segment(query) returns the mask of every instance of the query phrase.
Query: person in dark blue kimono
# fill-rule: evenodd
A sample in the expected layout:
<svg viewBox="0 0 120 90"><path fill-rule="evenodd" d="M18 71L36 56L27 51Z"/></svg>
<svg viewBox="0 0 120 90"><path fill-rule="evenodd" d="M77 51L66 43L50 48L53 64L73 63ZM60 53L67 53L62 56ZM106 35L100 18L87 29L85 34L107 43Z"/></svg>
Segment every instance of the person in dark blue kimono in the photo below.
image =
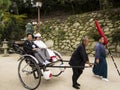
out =
<svg viewBox="0 0 120 90"><path fill-rule="evenodd" d="M95 76L100 77L102 77L102 80L108 81L107 76L107 67L106 56L106 52L105 48L103 44L104 42L104 38L100 36L98 39L100 41L96 44L95 49L95 60L93 70L93 74L94 72Z"/></svg>

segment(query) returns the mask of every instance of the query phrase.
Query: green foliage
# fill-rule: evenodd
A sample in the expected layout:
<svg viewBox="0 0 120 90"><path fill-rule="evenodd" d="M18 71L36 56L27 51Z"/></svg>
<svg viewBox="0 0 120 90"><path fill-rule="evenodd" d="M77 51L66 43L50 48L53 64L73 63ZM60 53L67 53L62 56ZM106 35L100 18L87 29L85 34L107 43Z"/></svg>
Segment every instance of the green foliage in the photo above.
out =
<svg viewBox="0 0 120 90"><path fill-rule="evenodd" d="M43 2L41 9L41 13L45 15L49 15L49 13L58 11L73 13L73 14L82 12L91 11L98 10L99 8L99 0L42 0L42 4ZM13 4L14 1L17 5L18 13L21 14L25 13L30 17L32 17L38 14L37 13L36 7L33 6L35 6L35 2L31 2L31 0L11 0L12 2L12 6ZM11 7L11 9L15 9L12 7ZM27 2L24 2L25 1Z"/></svg>
<svg viewBox="0 0 120 90"><path fill-rule="evenodd" d="M0 0L0 10L4 11L3 12L7 10L8 10L9 6L11 5L11 1L9 0Z"/></svg>
<svg viewBox="0 0 120 90"><path fill-rule="evenodd" d="M1 40L5 39L10 40L19 40L24 37L25 30L24 25L25 27L24 18L26 18L26 16L24 15L12 15L9 13L5 13L4 17L2 21L3 22L5 22L1 24L1 30L2 28L1 34L2 34L0 38L1 38Z"/></svg>
<svg viewBox="0 0 120 90"><path fill-rule="evenodd" d="M24 18L26 18L26 15L17 15L11 14L7 11L9 11L9 6L11 5L11 1L9 0L0 0L0 41L4 40L2 39L13 40L17 40L23 38L24 34Z"/></svg>
<svg viewBox="0 0 120 90"><path fill-rule="evenodd" d="M120 2L117 0L42 0L42 4L43 2L41 9L41 15L49 15L59 11L59 12L68 13L74 14L78 13L82 13L92 11L100 10L100 6L102 8L106 7L104 8L108 8L112 6L114 9L114 7L118 7L120 6ZM25 13L28 17L33 18L35 18L37 14L37 10L35 6L35 1L33 0L33 2L30 1L32 0L11 0L12 4L11 2L10 10L13 10L16 15L16 13L19 14L23 14ZM17 5L15 8L14 3L18 4ZM7 0L2 0L5 1L9 1Z"/></svg>
<svg viewBox="0 0 120 90"><path fill-rule="evenodd" d="M98 0L44 0L43 3L42 11L44 12L48 12L46 13L50 12L58 10L58 11L69 12L75 14L75 13L79 13L83 12L90 11L98 10L99 8L99 4Z"/></svg>
<svg viewBox="0 0 120 90"><path fill-rule="evenodd" d="M12 2L9 0L0 0L0 41L3 41L4 39L11 40L19 40L24 37L25 27L24 28L25 24L24 20L26 17L26 15L20 15L10 14L8 11L10 10L9 6L10 7L11 4L12 6Z"/></svg>

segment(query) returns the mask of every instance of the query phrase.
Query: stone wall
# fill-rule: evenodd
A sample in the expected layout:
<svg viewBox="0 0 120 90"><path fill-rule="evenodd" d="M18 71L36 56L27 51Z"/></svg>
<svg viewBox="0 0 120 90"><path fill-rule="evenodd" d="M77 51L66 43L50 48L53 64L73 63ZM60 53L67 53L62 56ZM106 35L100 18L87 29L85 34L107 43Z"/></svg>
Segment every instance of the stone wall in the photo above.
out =
<svg viewBox="0 0 120 90"><path fill-rule="evenodd" d="M112 52L115 52L115 47L116 49L117 47L117 52L119 55L120 51L120 47L119 45L116 47L114 46L116 45L112 44L110 34L111 36L111 32L117 27L115 27L116 25L119 30L120 28L120 19L116 19L117 18L120 17L120 11L120 10L119 10L119 13L115 14L116 16L114 16L115 18L114 20L112 17L113 17L112 14L110 13L114 13L118 12L118 11L113 10L110 11L103 11L88 13L86 13L78 15L73 15L63 20L58 19L54 19L56 18L46 21L42 22L41 25L41 33L44 41L51 40L53 40L54 44L54 46L52 48L56 50L65 54L71 54L73 51L81 41L81 38L86 35L92 34L97 33L95 23L95 21L93 20L97 19L103 29L103 30L108 38L109 42L108 46L109 46ZM87 48L88 53L92 55L94 54L94 47L96 42L90 37L90 43L88 47Z"/></svg>

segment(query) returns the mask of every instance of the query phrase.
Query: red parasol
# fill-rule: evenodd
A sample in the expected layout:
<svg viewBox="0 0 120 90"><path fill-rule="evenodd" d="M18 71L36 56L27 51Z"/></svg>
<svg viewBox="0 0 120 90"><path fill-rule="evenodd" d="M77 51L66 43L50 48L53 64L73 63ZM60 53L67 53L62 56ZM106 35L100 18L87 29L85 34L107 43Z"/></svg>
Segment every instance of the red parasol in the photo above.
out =
<svg viewBox="0 0 120 90"><path fill-rule="evenodd" d="M97 20L95 20L95 22L99 35L103 37L104 39L104 45L107 45L108 43L108 41L104 33Z"/></svg>

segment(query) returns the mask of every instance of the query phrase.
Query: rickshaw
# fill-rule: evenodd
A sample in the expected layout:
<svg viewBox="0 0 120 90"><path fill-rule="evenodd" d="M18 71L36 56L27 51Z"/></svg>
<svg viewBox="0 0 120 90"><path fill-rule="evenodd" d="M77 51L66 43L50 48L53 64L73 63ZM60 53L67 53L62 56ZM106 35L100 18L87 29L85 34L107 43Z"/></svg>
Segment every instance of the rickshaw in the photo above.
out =
<svg viewBox="0 0 120 90"><path fill-rule="evenodd" d="M51 63L46 65L42 65L39 60L36 59L33 55L27 54L26 53L23 49L23 48L18 45L18 44L14 42L13 44L12 42L12 47L17 54L20 54L21 57L17 60L20 61L18 67L18 75L20 80L22 84L25 88L30 90L34 90L39 86L41 82L41 79L42 75L45 79L49 80L47 79L51 79L52 75L53 77L57 77L63 73L66 68L83 68L84 66L82 67L83 66L66 66L65 67L64 62L70 62L67 60L63 60L60 53L56 51L54 51L57 60L55 62L51 62ZM87 65L89 66L85 66L86 67L84 68L89 68L92 66ZM91 64L93 64L92 62Z"/></svg>
<svg viewBox="0 0 120 90"><path fill-rule="evenodd" d="M18 61L20 61L18 67L18 75L20 80L22 84L26 89L32 90L36 89L40 84L42 75L43 76L46 76L43 74L47 74L46 78L49 79L53 76L53 77L57 77L62 74L63 70L64 71L62 67L62 69L58 67L63 65L63 61L61 56L60 53L59 53L55 51L54 52L56 56L56 59L58 59L54 62L49 63L51 64L46 65L42 65L39 60L37 60L34 56L27 54L26 53L23 49L23 48L18 45L18 44L14 42L13 44L12 42L12 47L17 54L20 54L20 57ZM55 67L57 68L50 68L52 67L56 66Z"/></svg>

